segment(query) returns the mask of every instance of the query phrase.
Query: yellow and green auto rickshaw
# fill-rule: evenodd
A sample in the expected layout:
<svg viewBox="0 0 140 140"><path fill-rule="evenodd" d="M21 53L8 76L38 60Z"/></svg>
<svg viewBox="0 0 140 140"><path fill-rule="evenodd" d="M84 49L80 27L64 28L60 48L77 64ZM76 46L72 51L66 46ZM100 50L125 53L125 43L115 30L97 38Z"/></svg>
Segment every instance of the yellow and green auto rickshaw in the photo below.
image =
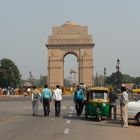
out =
<svg viewBox="0 0 140 140"><path fill-rule="evenodd" d="M110 89L105 87L92 87L88 89L87 92L86 97L85 112L85 117L88 118L88 116L93 116L97 118L99 122L100 121L102 121L100 120L104 117L107 117L108 119L109 115L109 95Z"/></svg>

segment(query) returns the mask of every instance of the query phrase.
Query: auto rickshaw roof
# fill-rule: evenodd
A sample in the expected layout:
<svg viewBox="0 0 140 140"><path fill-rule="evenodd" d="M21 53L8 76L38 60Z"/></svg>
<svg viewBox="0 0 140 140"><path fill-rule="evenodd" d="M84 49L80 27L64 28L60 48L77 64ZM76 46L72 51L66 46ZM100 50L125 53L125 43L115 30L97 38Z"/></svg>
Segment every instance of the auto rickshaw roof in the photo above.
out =
<svg viewBox="0 0 140 140"><path fill-rule="evenodd" d="M86 90L91 91L98 91L105 92L105 91L109 93L110 91L110 89L106 87L90 87Z"/></svg>
<svg viewBox="0 0 140 140"><path fill-rule="evenodd" d="M138 89L133 89L132 92L135 93L140 93L140 88Z"/></svg>

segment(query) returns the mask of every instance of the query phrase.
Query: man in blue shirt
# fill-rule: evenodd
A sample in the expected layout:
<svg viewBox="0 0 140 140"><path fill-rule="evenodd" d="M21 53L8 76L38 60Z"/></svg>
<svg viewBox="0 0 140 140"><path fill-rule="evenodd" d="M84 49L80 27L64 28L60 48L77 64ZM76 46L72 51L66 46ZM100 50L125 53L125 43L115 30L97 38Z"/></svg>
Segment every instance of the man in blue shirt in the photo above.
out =
<svg viewBox="0 0 140 140"><path fill-rule="evenodd" d="M83 90L81 89L79 85L78 84L77 89L74 94L74 101L77 114L77 116L80 116L81 115L83 110L84 96Z"/></svg>
<svg viewBox="0 0 140 140"><path fill-rule="evenodd" d="M43 100L43 106L44 112L44 116L49 116L50 110L50 103L52 99L52 93L50 89L49 90L47 83L46 85L45 83L44 88L42 92L41 96Z"/></svg>

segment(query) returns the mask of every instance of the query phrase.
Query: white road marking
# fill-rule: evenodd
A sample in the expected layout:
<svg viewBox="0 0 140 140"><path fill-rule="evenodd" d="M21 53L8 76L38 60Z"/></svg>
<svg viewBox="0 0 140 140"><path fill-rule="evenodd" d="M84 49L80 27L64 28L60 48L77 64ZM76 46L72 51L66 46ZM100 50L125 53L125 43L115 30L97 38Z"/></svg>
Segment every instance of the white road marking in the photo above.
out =
<svg viewBox="0 0 140 140"><path fill-rule="evenodd" d="M71 112L68 113L73 114L72 110Z"/></svg>
<svg viewBox="0 0 140 140"><path fill-rule="evenodd" d="M69 117L72 117L72 114L69 114Z"/></svg>
<svg viewBox="0 0 140 140"><path fill-rule="evenodd" d="M71 123L71 120L67 120L66 123L69 124Z"/></svg>
<svg viewBox="0 0 140 140"><path fill-rule="evenodd" d="M50 119L54 121L55 119L54 118Z"/></svg>
<svg viewBox="0 0 140 140"><path fill-rule="evenodd" d="M71 111L73 112L75 108L74 106L70 106Z"/></svg>
<svg viewBox="0 0 140 140"><path fill-rule="evenodd" d="M62 106L62 109L66 109L67 107L66 106Z"/></svg>
<svg viewBox="0 0 140 140"><path fill-rule="evenodd" d="M69 134L69 128L65 128L64 133L65 134Z"/></svg>

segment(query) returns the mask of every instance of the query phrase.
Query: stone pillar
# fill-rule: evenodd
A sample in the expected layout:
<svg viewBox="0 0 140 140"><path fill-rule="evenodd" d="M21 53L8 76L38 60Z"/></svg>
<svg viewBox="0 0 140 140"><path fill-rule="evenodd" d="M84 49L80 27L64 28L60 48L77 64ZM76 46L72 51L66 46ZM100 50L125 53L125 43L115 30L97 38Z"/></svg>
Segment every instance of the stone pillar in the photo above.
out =
<svg viewBox="0 0 140 140"><path fill-rule="evenodd" d="M63 68L64 70L63 65L63 60L59 59L61 58L57 56L49 56L48 65L48 84L50 87L54 87L58 84L63 86L63 70L64 72Z"/></svg>

